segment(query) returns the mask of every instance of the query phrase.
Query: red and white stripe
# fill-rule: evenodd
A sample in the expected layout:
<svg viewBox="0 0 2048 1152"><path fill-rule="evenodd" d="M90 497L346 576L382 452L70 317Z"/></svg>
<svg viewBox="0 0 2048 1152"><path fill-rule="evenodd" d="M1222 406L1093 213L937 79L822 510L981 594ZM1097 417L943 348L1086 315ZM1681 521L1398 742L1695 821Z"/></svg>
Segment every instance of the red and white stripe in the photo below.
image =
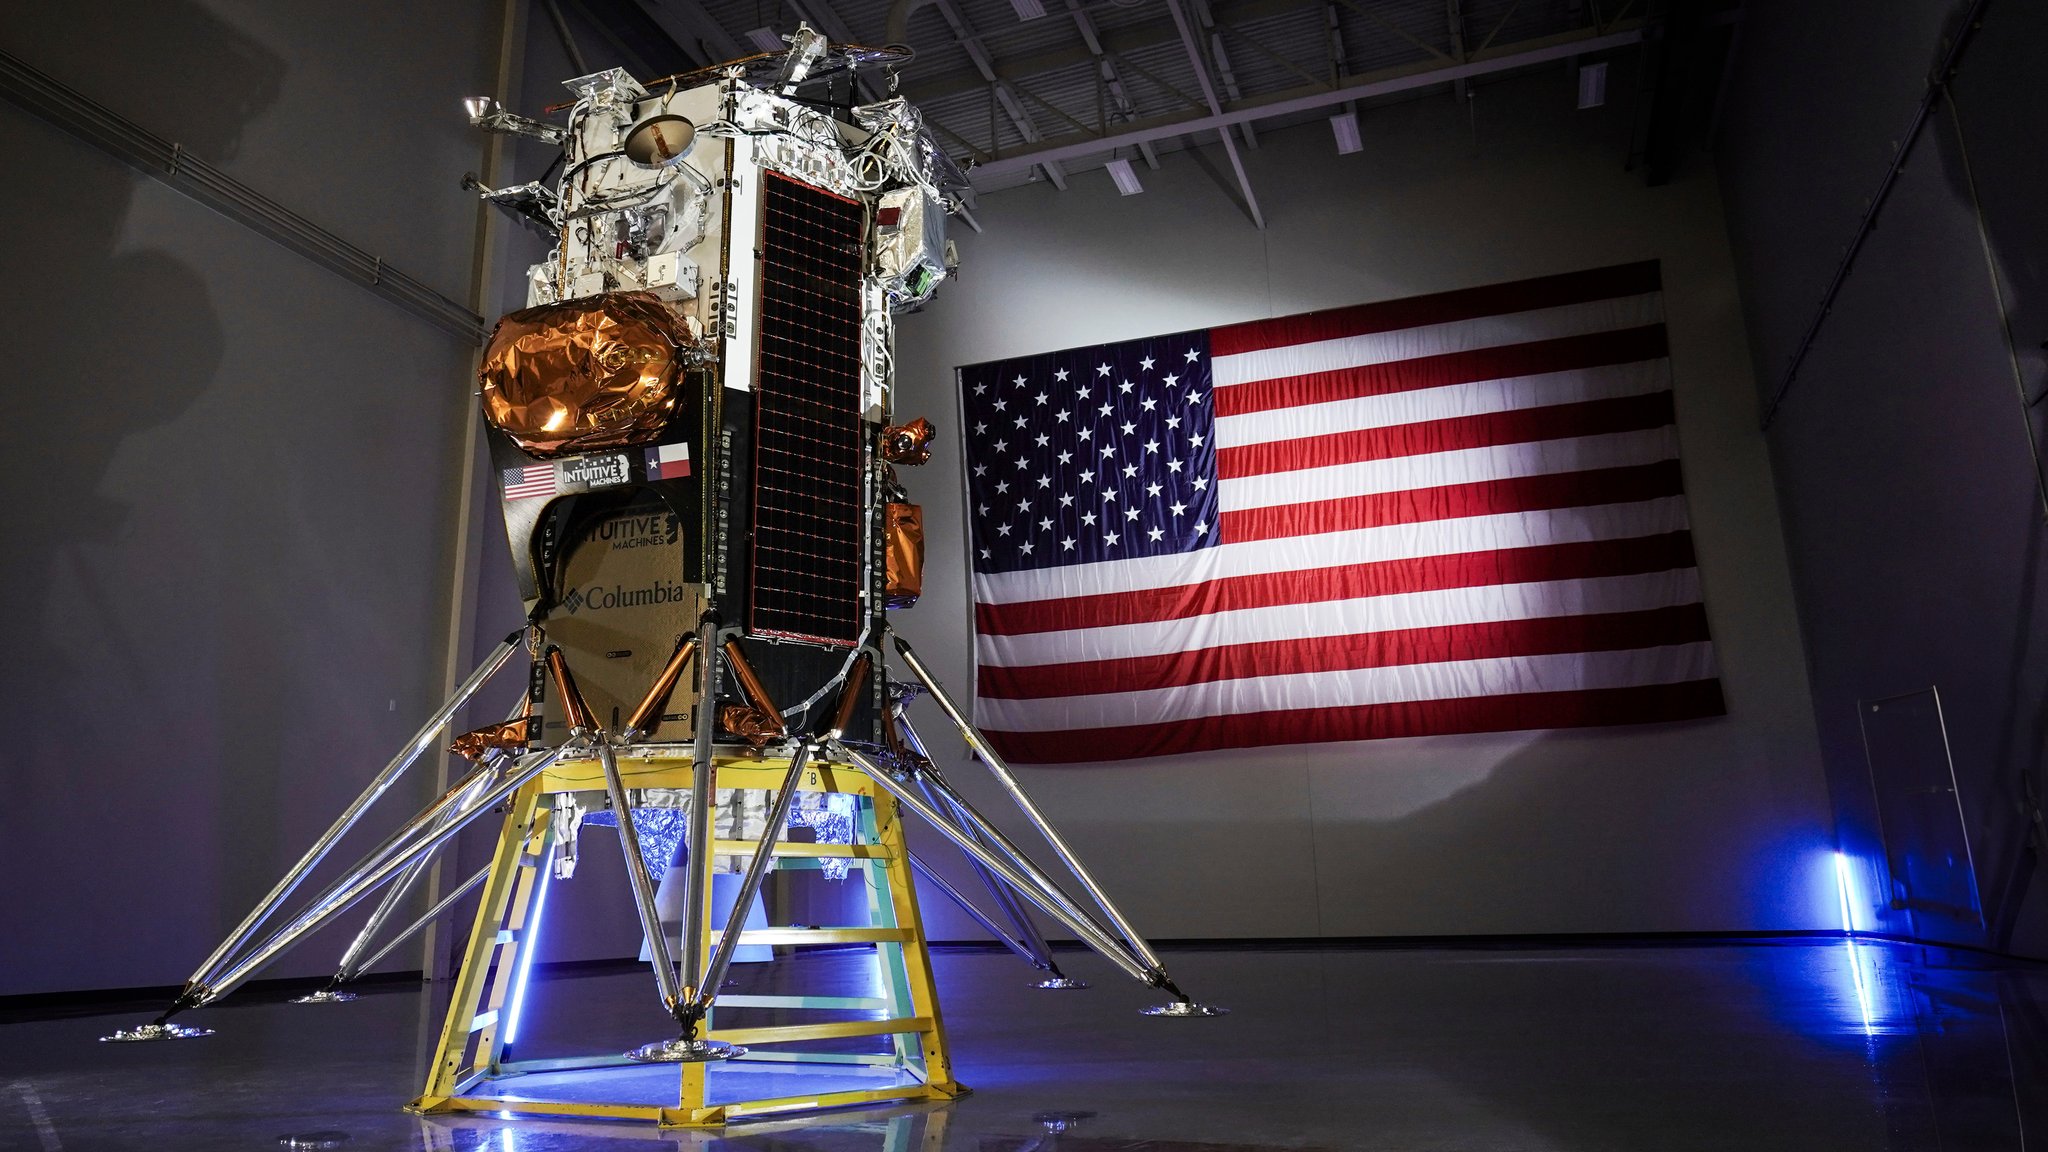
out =
<svg viewBox="0 0 2048 1152"><path fill-rule="evenodd" d="M552 462L524 466L515 470L507 470L504 494L506 500L519 500L553 495L557 489L555 466Z"/></svg>
<svg viewBox="0 0 2048 1152"><path fill-rule="evenodd" d="M1221 545L1189 554L975 576L978 721L1005 754L1031 762L1095 761L1264 744L1693 719L1724 711L1683 500L1656 265L1652 262L1221 328L1211 333Z"/></svg>

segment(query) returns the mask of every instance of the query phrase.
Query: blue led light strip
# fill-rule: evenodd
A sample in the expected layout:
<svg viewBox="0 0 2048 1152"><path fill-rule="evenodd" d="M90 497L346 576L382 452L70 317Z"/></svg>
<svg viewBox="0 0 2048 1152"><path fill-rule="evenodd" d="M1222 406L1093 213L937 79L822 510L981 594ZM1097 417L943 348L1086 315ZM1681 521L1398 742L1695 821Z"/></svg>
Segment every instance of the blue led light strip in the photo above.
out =
<svg viewBox="0 0 2048 1152"><path fill-rule="evenodd" d="M1843 934L1854 936L1856 932L1850 897L1849 865L1846 857L1841 851L1836 851L1833 856Z"/></svg>
<svg viewBox="0 0 2048 1152"><path fill-rule="evenodd" d="M1847 939L1845 946L1864 1031L1868 1035L1873 1033L1872 1007L1869 989L1862 968L1862 961L1855 938L1856 934L1850 890L1849 865L1847 857L1837 850L1834 854L1834 867L1843 934Z"/></svg>
<svg viewBox="0 0 2048 1152"><path fill-rule="evenodd" d="M522 1013L527 985L538 944L540 928L551 877L552 847L537 866L539 873L533 909L528 924L522 934L520 953L516 961L517 969L503 1034L503 1043L509 1047L514 1041Z"/></svg>

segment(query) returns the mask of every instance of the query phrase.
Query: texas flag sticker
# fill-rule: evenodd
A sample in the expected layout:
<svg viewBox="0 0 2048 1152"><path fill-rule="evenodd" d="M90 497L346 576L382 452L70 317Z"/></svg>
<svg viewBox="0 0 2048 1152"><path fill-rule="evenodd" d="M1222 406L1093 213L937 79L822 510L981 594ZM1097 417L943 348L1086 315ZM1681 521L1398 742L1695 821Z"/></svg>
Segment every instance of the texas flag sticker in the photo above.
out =
<svg viewBox="0 0 2048 1152"><path fill-rule="evenodd" d="M689 477L691 473L691 463L687 443L674 443L646 449L648 471L651 479L673 479Z"/></svg>

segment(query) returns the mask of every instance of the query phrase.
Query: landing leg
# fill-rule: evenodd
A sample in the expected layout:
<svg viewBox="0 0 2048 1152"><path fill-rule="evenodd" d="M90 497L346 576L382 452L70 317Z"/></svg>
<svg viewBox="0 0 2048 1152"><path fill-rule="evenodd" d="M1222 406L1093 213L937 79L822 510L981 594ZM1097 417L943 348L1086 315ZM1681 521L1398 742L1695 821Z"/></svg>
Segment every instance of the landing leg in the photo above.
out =
<svg viewBox="0 0 2048 1152"><path fill-rule="evenodd" d="M902 636L892 636L897 653L1007 793L1114 927L1120 952L1126 949L1144 973L1140 978L1174 995L1174 1002L1146 1010L1149 1015L1188 1017L1221 1015L1227 1010L1199 1004L1176 987L1154 950L1133 927L1078 858L1054 825L1044 816L1007 765L928 670ZM935 784L945 792L950 807L954 805L968 827L981 830L1016 857L1022 855L939 779ZM1044 883L1042 875L1031 877ZM1053 896L1057 888L1043 894Z"/></svg>

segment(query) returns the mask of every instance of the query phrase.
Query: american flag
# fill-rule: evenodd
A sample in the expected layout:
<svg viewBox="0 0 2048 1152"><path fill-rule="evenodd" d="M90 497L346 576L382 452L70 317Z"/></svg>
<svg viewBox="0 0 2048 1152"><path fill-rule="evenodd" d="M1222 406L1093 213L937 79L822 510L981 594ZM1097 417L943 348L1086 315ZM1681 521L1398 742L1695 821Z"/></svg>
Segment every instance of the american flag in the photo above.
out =
<svg viewBox="0 0 2048 1152"><path fill-rule="evenodd" d="M555 466L552 462L504 469L501 476L505 500L516 500L555 495L558 487Z"/></svg>
<svg viewBox="0 0 2048 1152"><path fill-rule="evenodd" d="M960 369L976 624L977 722L1006 756L1025 762L1095 762L1247 746L1698 719L1724 713L1683 497L1657 265L1655 261L980 364Z"/></svg>

